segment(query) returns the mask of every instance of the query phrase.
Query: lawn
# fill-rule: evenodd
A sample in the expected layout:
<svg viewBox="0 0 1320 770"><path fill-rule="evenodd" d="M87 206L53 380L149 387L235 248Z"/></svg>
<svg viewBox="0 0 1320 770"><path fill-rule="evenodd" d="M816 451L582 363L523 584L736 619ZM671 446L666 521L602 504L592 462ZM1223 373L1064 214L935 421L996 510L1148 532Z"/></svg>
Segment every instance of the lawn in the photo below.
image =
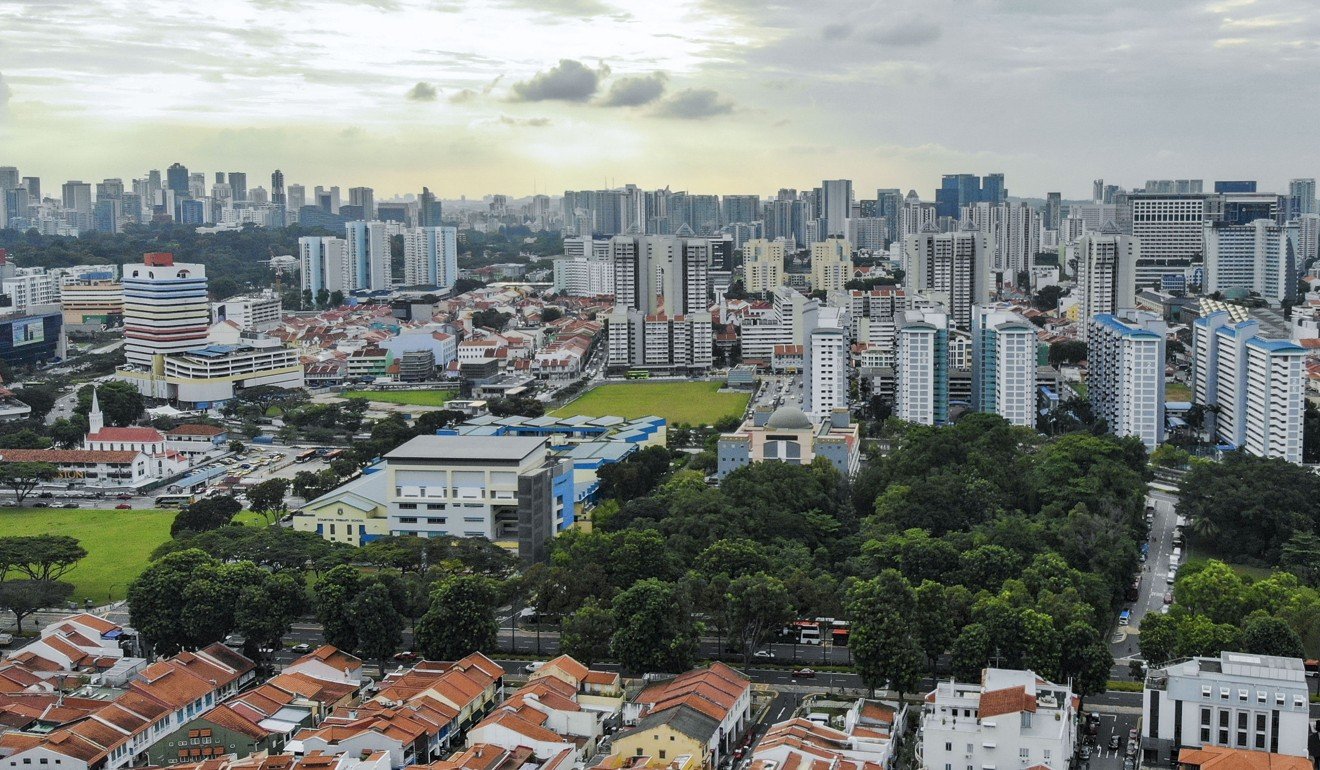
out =
<svg viewBox="0 0 1320 770"><path fill-rule="evenodd" d="M458 395L456 391L432 390L365 391L359 390L346 392L340 395L345 398L362 398L368 401L390 403L404 405L429 406L441 406Z"/></svg>
<svg viewBox="0 0 1320 770"><path fill-rule="evenodd" d="M1177 382L1169 381L1166 384L1166 401L1192 401L1192 390L1185 384Z"/></svg>
<svg viewBox="0 0 1320 770"><path fill-rule="evenodd" d="M76 590L70 599L79 603L89 597L97 604L104 604L108 597L123 599L129 582L144 569L152 551L169 537L170 526L177 512L172 510L144 509L123 510L4 508L0 510L0 536L50 534L61 534L76 537L89 554L63 579L74 584Z"/></svg>
<svg viewBox="0 0 1320 770"><path fill-rule="evenodd" d="M665 418L669 424L711 425L726 416L740 417L746 409L751 395L745 392L719 392L722 382L693 382L633 382L601 385L553 412L553 416L564 417L580 415L595 416L615 415L630 419L654 415Z"/></svg>

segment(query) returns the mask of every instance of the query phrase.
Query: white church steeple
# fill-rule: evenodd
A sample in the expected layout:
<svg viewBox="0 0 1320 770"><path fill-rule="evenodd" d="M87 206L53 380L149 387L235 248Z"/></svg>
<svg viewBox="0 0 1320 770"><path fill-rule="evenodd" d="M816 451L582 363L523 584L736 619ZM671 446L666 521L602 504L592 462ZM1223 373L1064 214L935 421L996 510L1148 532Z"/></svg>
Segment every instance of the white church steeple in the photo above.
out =
<svg viewBox="0 0 1320 770"><path fill-rule="evenodd" d="M104 417L99 405L99 403L96 386L93 386L93 393L90 410L88 416L88 429L89 435L94 435L99 433L104 427Z"/></svg>

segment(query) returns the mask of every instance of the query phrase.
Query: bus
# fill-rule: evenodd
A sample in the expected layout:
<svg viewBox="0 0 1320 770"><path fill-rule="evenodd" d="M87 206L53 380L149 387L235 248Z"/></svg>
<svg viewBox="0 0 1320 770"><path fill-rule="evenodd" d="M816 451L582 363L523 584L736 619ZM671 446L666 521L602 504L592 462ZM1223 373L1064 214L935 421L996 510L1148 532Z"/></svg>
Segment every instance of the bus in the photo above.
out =
<svg viewBox="0 0 1320 770"><path fill-rule="evenodd" d="M196 500L195 495L184 493L182 494L170 494L160 495L156 497L154 503L157 508L183 508L189 506Z"/></svg>
<svg viewBox="0 0 1320 770"><path fill-rule="evenodd" d="M344 456L346 450L340 449L336 449L326 453L323 457L328 462L338 458Z"/></svg>
<svg viewBox="0 0 1320 770"><path fill-rule="evenodd" d="M295 462L300 463L304 463L316 457L319 452L315 449L309 449L299 453L295 457Z"/></svg>
<svg viewBox="0 0 1320 770"><path fill-rule="evenodd" d="M650 372L642 369L634 369L627 371L626 376L627 379L650 379Z"/></svg>

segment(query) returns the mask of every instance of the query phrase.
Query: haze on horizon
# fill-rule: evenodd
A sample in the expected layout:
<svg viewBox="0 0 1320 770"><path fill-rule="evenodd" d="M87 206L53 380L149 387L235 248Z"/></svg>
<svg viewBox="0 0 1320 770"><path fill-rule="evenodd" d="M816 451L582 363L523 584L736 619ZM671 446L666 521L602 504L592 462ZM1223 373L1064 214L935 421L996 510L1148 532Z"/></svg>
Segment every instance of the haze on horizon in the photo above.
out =
<svg viewBox="0 0 1320 770"><path fill-rule="evenodd" d="M928 199L943 173L1003 171L1012 195L1089 197L1093 177L1132 187L1149 178L1259 179L1263 189L1285 189L1287 178L1320 174L1320 150L1309 137L1320 110L1306 84L1320 62L1320 9L1282 0L1114 0L1104 3L1040 0L819 1L693 0L221 0L208 4L150 0L6 0L0 3L0 163L43 178L51 189L66 179L132 178L179 160L195 171L245 170L256 185L278 166L292 183L375 187L380 198L429 186L443 197L547 193L628 183L703 192L772 194L780 186L811 187L824 178L851 177L859 191L881 187L914 188Z"/></svg>

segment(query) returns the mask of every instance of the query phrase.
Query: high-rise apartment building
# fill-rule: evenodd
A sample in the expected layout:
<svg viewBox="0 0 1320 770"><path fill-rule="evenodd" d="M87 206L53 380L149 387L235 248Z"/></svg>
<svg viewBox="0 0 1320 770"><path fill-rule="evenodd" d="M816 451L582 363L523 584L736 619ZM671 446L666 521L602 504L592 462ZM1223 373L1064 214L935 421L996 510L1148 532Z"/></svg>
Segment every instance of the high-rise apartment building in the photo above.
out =
<svg viewBox="0 0 1320 770"><path fill-rule="evenodd" d="M1130 233L1140 239L1141 251L1136 269L1136 281L1139 288L1160 287L1164 281L1186 275L1194 259L1201 257L1204 252L1204 223L1207 218L1207 200L1203 194L1130 194L1127 200L1131 226Z"/></svg>
<svg viewBox="0 0 1320 770"><path fill-rule="evenodd" d="M1316 189L1316 178L1296 178L1289 181L1289 208L1290 218L1310 214L1320 213L1320 209L1317 208Z"/></svg>
<svg viewBox="0 0 1320 770"><path fill-rule="evenodd" d="M594 241L589 238L565 238L565 256L553 261L553 293L585 297L614 295L614 266L610 258L609 241ZM570 241L579 241L576 249L570 248ZM597 244L605 248L596 248Z"/></svg>
<svg viewBox="0 0 1320 770"><path fill-rule="evenodd" d="M708 369L713 361L713 342L711 318L709 311L709 269L711 245L709 239L659 236L617 236L609 241L614 274L616 307L607 319L608 363L613 368L643 367L687 371Z"/></svg>
<svg viewBox="0 0 1320 770"><path fill-rule="evenodd" d="M887 223L883 217L855 217L847 220L847 227L846 238L858 251L880 251L885 248L887 241Z"/></svg>
<svg viewBox="0 0 1320 770"><path fill-rule="evenodd" d="M1096 418L1105 420L1110 432L1116 435L1138 437L1150 452L1164 440L1165 360L1165 325L1156 315L1126 310L1120 314L1099 314L1088 321L1090 327L1087 334L1088 397Z"/></svg>
<svg viewBox="0 0 1320 770"><path fill-rule="evenodd" d="M353 221L345 224L348 257L353 285L347 290L352 291L362 290L379 291L390 289L392 281L390 242L385 223L377 221Z"/></svg>
<svg viewBox="0 0 1320 770"><path fill-rule="evenodd" d="M927 425L945 424L948 418L949 358L949 319L946 314L928 311L911 310L903 312L898 322L897 341L894 363L895 373L894 415L905 422Z"/></svg>
<svg viewBox="0 0 1320 770"><path fill-rule="evenodd" d="M1299 264L1299 227L1296 221L1281 226L1268 219L1258 219L1247 224L1235 225L1217 222L1205 222L1203 226L1205 248L1203 293L1213 293L1241 289L1253 292L1277 303L1297 296L1297 276Z"/></svg>
<svg viewBox="0 0 1320 770"><path fill-rule="evenodd" d="M971 228L943 234L932 224L920 233L909 237L905 251L906 268L905 285L910 294L921 293L944 303L955 326L962 329L970 329L972 306L990 301L990 264L991 245L989 235Z"/></svg>
<svg viewBox="0 0 1320 770"><path fill-rule="evenodd" d="M846 221L851 215L851 209L853 202L853 192L851 180L842 179L840 180L826 180L822 182L822 196L820 218L825 219L825 237L846 237Z"/></svg>
<svg viewBox="0 0 1320 770"><path fill-rule="evenodd" d="M832 236L811 246L811 278L813 291L821 292L841 291L852 278L852 245L846 238Z"/></svg>
<svg viewBox="0 0 1320 770"><path fill-rule="evenodd" d="M753 293L762 293L769 292L783 283L785 251L785 242L779 239L771 240L761 238L747 241L743 247L743 276L744 290Z"/></svg>
<svg viewBox="0 0 1320 770"><path fill-rule="evenodd" d="M1059 230L1062 219L1061 192L1049 192L1047 194L1045 206L1043 214L1044 226L1047 230Z"/></svg>
<svg viewBox="0 0 1320 770"><path fill-rule="evenodd" d="M740 223L748 223L760 220L760 198L756 195L724 195L722 201L723 214L722 218L723 224Z"/></svg>
<svg viewBox="0 0 1320 770"><path fill-rule="evenodd" d="M344 239L333 237L307 236L299 238L301 289L305 292L311 291L313 302L322 291L329 293L351 291L354 284L354 276L348 256L348 244Z"/></svg>
<svg viewBox="0 0 1320 770"><path fill-rule="evenodd" d="M875 216L884 218L886 223L886 239L890 242L900 239L899 229L903 217L904 197L900 189L896 188L879 188L877 191Z"/></svg>
<svg viewBox="0 0 1320 770"><path fill-rule="evenodd" d="M990 266L999 276L995 283L1007 282L1015 283L1019 274L1030 269L1034 262L1035 255L1040 249L1040 214L1023 203L1011 204L979 203L962 209L963 227L973 229L988 235L992 251Z"/></svg>
<svg viewBox="0 0 1320 770"><path fill-rule="evenodd" d="M979 305L974 308L972 323L972 408L978 411L998 414L1013 425L1034 427L1036 414L1037 329L1031 322L1008 306Z"/></svg>
<svg viewBox="0 0 1320 770"><path fill-rule="evenodd" d="M362 207L362 218L369 221L376 219L376 208L374 198L374 192L373 188L367 187L355 187L349 189L349 197L350 205Z"/></svg>
<svg viewBox="0 0 1320 770"><path fill-rule="evenodd" d="M847 410L848 404L848 371L847 367L849 346L846 331L843 327L843 316L839 308L820 308L816 316L816 324L807 335L804 350L804 411L813 416L816 422L828 421L833 411L837 409Z"/></svg>
<svg viewBox="0 0 1320 770"><path fill-rule="evenodd" d="M423 227L437 227L441 225L442 204L427 187L423 187L422 192L419 198L418 218L417 225Z"/></svg>
<svg viewBox="0 0 1320 770"><path fill-rule="evenodd" d="M1086 321L1100 314L1113 314L1122 309L1135 307L1136 293L1136 263L1140 256L1141 248L1139 239L1124 235L1110 222L1097 233L1087 233L1076 243L1077 273L1081 318ZM1084 334L1089 324L1083 327Z"/></svg>
<svg viewBox="0 0 1320 770"><path fill-rule="evenodd" d="M404 230L404 284L410 286L434 286L446 290L452 289L458 278L457 249L457 229L453 227L420 227Z"/></svg>
<svg viewBox="0 0 1320 770"><path fill-rule="evenodd" d="M176 263L171 253L147 253L141 265L125 266L123 278L125 357L130 366L151 367L155 357L205 346L209 328L210 317L205 266L200 264Z"/></svg>

